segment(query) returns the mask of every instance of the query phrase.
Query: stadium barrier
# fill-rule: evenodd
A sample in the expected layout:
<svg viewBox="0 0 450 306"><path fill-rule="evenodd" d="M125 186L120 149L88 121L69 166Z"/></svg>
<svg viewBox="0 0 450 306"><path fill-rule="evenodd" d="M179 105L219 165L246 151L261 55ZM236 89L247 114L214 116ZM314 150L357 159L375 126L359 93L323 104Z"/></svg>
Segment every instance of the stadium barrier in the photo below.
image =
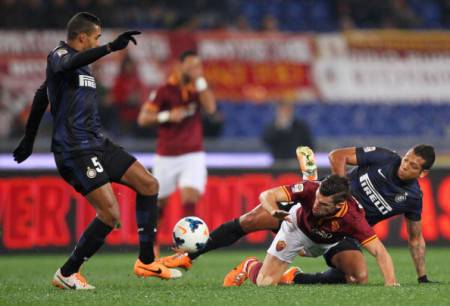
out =
<svg viewBox="0 0 450 306"><path fill-rule="evenodd" d="M72 248L84 229L96 214L86 200L52 171L31 172L3 171L0 180L0 218L1 232L0 253L39 251L66 251ZM211 230L228 220L233 219L257 205L259 193L264 190L277 185L294 183L301 179L297 173L263 169L211 169L205 194L198 204L196 214L205 220ZM450 172L446 169L437 169L420 181L423 192L423 233L428 245L444 245L450 243ZM120 205L122 227L107 237L106 248L115 249L134 248L137 244L135 216L135 193L125 186L114 184L114 190ZM164 245L170 245L172 241L172 228L182 214L179 194L175 193L171 198L159 230L159 241ZM407 235L403 218L396 218L376 225L377 234L389 245L405 245ZM267 246L272 237L270 232L262 231L246 236L237 246L241 247L256 246Z"/></svg>

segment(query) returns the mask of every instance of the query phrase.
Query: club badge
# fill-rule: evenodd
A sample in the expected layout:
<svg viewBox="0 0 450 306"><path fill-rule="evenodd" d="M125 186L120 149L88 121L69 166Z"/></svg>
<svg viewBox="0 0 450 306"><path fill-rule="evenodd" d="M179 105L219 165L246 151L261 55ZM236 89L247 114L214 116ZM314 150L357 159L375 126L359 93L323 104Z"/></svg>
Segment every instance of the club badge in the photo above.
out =
<svg viewBox="0 0 450 306"><path fill-rule="evenodd" d="M86 176L91 179L92 179L96 177L97 176L97 172L94 168L90 168L89 166L87 167Z"/></svg>

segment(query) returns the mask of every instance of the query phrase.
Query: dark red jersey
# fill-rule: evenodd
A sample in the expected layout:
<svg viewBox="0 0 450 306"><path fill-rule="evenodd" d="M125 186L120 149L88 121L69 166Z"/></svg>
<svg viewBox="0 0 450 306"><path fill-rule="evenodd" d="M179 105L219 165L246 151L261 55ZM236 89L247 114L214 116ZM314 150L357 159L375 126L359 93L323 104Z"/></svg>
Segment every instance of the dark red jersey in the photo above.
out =
<svg viewBox="0 0 450 306"><path fill-rule="evenodd" d="M158 129L157 146L156 153L165 156L173 156L193 152L203 151L203 139L199 95L192 86L182 86L175 77L170 77L168 83L159 88L154 96L150 98L149 105L152 109L159 112L181 107L186 111L186 116L180 123L169 122L161 124Z"/></svg>
<svg viewBox="0 0 450 306"><path fill-rule="evenodd" d="M337 242L341 240L346 236L352 237L357 240L363 245L377 238L375 233L366 220L364 209L360 207L354 198L348 199L343 206L334 216L328 217L314 217L312 210L316 196L316 191L319 187L319 182L306 181L298 184L282 186L290 201L301 203L301 207L297 212L297 220L298 226L304 234L310 238L313 242L324 244L329 244Z"/></svg>

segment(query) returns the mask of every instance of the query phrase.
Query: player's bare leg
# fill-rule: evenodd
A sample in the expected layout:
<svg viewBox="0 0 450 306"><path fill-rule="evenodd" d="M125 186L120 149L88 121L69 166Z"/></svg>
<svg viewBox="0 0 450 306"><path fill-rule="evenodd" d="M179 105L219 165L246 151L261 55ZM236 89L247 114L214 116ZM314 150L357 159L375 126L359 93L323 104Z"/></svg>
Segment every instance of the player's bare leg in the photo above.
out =
<svg viewBox="0 0 450 306"><path fill-rule="evenodd" d="M87 194L86 197L89 201L96 211L97 215L84 232L71 255L65 263L55 274L52 282L54 286L64 289L92 289L96 288L88 284L86 280L79 272L81 265L98 251L98 249L102 246L107 235L111 232L114 227L120 227L120 217L119 206L109 182Z"/></svg>
<svg viewBox="0 0 450 306"><path fill-rule="evenodd" d="M156 260L153 248L155 239L158 215L157 198L159 187L157 180L136 160L128 169L122 177L121 181L132 188L136 191L136 219L138 227L138 232L140 248L139 256L134 265L134 271L137 276L148 277L153 276L165 279L181 278L181 272L173 269L169 269Z"/></svg>
<svg viewBox="0 0 450 306"><path fill-rule="evenodd" d="M201 196L200 191L194 188L190 187L182 187L180 190L181 195L181 199L183 207L183 215L186 216L195 216L196 205L200 199Z"/></svg>

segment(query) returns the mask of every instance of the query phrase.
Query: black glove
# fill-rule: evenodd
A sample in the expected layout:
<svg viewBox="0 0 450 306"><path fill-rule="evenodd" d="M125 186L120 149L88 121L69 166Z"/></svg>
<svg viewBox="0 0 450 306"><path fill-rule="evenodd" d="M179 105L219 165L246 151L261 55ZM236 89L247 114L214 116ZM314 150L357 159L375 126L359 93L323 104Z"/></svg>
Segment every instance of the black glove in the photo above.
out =
<svg viewBox="0 0 450 306"><path fill-rule="evenodd" d="M33 149L34 141L34 137L25 135L21 140L19 144L13 153L14 159L17 163L20 163L27 159L32 153Z"/></svg>
<svg viewBox="0 0 450 306"><path fill-rule="evenodd" d="M108 44L111 51L117 51L126 48L130 40L137 46L137 42L133 35L138 35L142 33L139 31L126 31L118 36L116 39Z"/></svg>
<svg viewBox="0 0 450 306"><path fill-rule="evenodd" d="M426 283L432 283L436 284L440 282L428 280L427 275L424 275L418 278L418 282L419 284Z"/></svg>

